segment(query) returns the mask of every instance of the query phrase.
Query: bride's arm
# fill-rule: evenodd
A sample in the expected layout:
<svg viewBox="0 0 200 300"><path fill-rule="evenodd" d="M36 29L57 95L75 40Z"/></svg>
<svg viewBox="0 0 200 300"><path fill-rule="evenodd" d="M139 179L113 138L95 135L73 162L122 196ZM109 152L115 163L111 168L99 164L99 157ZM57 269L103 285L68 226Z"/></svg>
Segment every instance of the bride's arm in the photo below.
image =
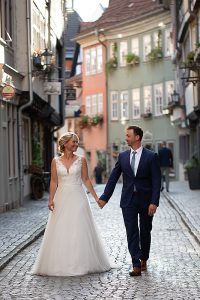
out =
<svg viewBox="0 0 200 300"><path fill-rule="evenodd" d="M53 201L54 195L56 191L57 187L57 177L56 164L55 159L53 159L51 165L51 174L50 187L49 198L49 202L48 206L51 211L53 211L54 207L54 203Z"/></svg>
<svg viewBox="0 0 200 300"><path fill-rule="evenodd" d="M90 179L88 175L88 169L86 160L83 156L81 159L82 161L82 165L81 174L82 180L87 189L92 195L97 202L98 202L99 199L94 189Z"/></svg>

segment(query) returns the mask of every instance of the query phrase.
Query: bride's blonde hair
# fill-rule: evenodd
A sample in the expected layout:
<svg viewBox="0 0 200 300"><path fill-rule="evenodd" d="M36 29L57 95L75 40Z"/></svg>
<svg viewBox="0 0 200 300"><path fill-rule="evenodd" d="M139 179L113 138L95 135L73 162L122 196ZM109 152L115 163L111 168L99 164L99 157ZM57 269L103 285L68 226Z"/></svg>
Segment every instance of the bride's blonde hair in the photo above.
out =
<svg viewBox="0 0 200 300"><path fill-rule="evenodd" d="M63 153L65 149L64 145L70 140L73 139L77 141L78 143L79 141L79 139L77 135L73 132L68 132L64 134L59 138L58 142L59 150L62 154Z"/></svg>

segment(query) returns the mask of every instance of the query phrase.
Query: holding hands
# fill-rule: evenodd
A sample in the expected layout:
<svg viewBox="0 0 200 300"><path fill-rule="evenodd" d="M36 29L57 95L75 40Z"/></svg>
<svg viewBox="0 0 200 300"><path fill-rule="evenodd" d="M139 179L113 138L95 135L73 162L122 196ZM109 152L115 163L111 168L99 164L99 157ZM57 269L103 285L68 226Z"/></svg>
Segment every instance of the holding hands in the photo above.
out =
<svg viewBox="0 0 200 300"><path fill-rule="evenodd" d="M107 202L98 198L97 200L96 200L98 205L101 209L105 206Z"/></svg>

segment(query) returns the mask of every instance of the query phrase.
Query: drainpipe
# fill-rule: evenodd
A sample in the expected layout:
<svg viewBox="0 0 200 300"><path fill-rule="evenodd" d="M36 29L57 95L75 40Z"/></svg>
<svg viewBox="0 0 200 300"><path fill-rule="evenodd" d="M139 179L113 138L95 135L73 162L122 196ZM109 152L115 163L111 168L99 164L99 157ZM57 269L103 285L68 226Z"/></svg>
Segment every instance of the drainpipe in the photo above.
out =
<svg viewBox="0 0 200 300"><path fill-rule="evenodd" d="M31 1L27 0L26 1L26 11L27 31L27 51L28 71L28 76L29 96L29 101L25 104L18 108L18 129L19 145L18 143L19 151L19 160L20 180L20 205L23 205L24 193L24 179L23 158L23 138L22 131L23 127L22 114L23 109L24 109L32 104L33 100L33 93L32 78L32 74L31 53L31 5Z"/></svg>
<svg viewBox="0 0 200 300"><path fill-rule="evenodd" d="M106 125L107 123L106 130L106 135L107 141L106 139L107 147L107 152L109 148L109 133L108 126L109 122L108 111L108 85L107 74L106 76L106 117L107 115L106 120ZM99 33L101 33L97 28L95 31L95 34L99 42L105 49L105 56L107 60L107 45L103 42L101 41L99 37ZM107 168L106 173L109 174L111 166L110 165L110 157L109 159L107 154L107 162L106 166Z"/></svg>

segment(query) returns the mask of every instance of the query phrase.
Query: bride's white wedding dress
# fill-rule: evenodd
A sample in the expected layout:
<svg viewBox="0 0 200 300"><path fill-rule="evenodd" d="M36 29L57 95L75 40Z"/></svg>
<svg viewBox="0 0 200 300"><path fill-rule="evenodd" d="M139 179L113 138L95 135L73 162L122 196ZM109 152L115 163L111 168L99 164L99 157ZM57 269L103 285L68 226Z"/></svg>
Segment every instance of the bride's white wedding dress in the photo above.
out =
<svg viewBox="0 0 200 300"><path fill-rule="evenodd" d="M95 224L93 218L87 196L83 188L81 178L81 165L82 161L79 155L68 170L65 166L64 166L59 157L55 158L58 178L58 186L54 198L54 210L50 213L43 239L36 261L33 267L32 273L40 275L61 276L75 276L98 272L103 272L111 269L111 265L102 245L101 239Z"/></svg>

